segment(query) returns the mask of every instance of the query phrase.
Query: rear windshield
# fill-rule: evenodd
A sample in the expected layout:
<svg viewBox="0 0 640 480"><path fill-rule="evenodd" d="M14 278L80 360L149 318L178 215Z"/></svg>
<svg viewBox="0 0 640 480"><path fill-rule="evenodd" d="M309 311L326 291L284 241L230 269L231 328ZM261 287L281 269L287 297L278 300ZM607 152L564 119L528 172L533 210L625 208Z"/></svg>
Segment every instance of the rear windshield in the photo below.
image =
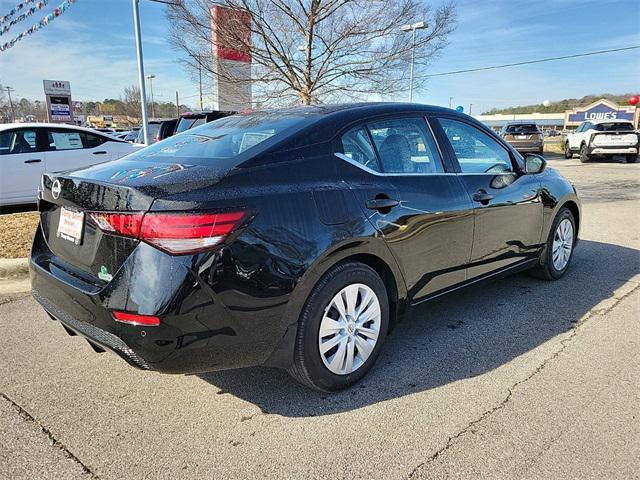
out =
<svg viewBox="0 0 640 480"><path fill-rule="evenodd" d="M152 143L154 141L160 128L161 123L149 123L147 127L149 138ZM144 137L143 129L138 130L137 141L139 143L144 143L143 139Z"/></svg>
<svg viewBox="0 0 640 480"><path fill-rule="evenodd" d="M632 123L622 122L608 122L606 123L600 123L595 125L595 131L633 131L634 129Z"/></svg>
<svg viewBox="0 0 640 480"><path fill-rule="evenodd" d="M506 128L506 133L539 133L539 130L536 124L518 124L516 125L508 125Z"/></svg>
<svg viewBox="0 0 640 480"><path fill-rule="evenodd" d="M203 124L206 123L206 116L200 117L183 117L179 119L178 125L176 129L176 133L179 133Z"/></svg>
<svg viewBox="0 0 640 480"><path fill-rule="evenodd" d="M139 159L177 163L187 163L206 164L211 163L218 159L230 159L245 153L249 153L260 144L270 139L280 139L312 123L315 116L301 114L297 115L262 112L258 112L247 115L239 115L222 118L175 136L170 137L127 157L129 159Z"/></svg>

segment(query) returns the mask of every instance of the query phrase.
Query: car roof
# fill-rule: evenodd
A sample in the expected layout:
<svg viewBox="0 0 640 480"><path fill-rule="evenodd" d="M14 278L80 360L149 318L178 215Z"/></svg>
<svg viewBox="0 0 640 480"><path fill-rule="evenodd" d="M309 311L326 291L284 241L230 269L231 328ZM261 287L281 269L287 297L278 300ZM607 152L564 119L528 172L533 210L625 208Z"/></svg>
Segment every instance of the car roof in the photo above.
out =
<svg viewBox="0 0 640 480"><path fill-rule="evenodd" d="M28 122L26 123L16 123L0 124L0 131L12 129L17 128L56 128L74 130L82 131L95 134L96 133L104 133L94 129L78 126L65 124L51 123L44 123Z"/></svg>

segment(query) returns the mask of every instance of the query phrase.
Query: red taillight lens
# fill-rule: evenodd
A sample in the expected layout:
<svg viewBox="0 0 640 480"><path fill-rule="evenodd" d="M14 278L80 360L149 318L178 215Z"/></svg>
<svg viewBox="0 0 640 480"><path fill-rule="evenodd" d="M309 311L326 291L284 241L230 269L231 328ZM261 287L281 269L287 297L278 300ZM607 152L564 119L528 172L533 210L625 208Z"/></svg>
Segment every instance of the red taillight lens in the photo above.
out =
<svg viewBox="0 0 640 480"><path fill-rule="evenodd" d="M159 213L150 213L145 216L142 225L139 238L144 241L172 254L180 254L193 253L210 248L222 242L226 237L240 222L244 217L244 212L228 212L226 213L187 214Z"/></svg>
<svg viewBox="0 0 640 480"><path fill-rule="evenodd" d="M141 315L127 312L113 311L112 313L114 318L116 321L133 325L152 326L157 326L160 324L160 320L158 316Z"/></svg>
<svg viewBox="0 0 640 480"><path fill-rule="evenodd" d="M139 239L171 254L181 254L194 253L208 249L220 243L238 226L245 216L245 211L218 213L149 213L145 214L140 212L123 214L115 213L91 212L90 216L103 231L111 232L121 235Z"/></svg>
<svg viewBox="0 0 640 480"><path fill-rule="evenodd" d="M139 234L140 228L144 214L143 212L127 213L114 213L92 212L89 215L103 231L113 232L125 236L133 237L137 238Z"/></svg>

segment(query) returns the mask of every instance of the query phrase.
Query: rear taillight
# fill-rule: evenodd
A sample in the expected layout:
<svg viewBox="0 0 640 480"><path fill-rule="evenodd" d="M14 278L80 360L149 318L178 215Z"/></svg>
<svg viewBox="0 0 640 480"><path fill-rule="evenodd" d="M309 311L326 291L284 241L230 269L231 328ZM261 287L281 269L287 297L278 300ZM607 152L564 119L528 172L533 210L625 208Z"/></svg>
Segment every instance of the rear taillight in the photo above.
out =
<svg viewBox="0 0 640 480"><path fill-rule="evenodd" d="M245 216L245 212L241 211L213 213L116 213L92 212L88 214L102 230L120 235L139 239L168 253L176 255L201 252L219 244L239 225Z"/></svg>

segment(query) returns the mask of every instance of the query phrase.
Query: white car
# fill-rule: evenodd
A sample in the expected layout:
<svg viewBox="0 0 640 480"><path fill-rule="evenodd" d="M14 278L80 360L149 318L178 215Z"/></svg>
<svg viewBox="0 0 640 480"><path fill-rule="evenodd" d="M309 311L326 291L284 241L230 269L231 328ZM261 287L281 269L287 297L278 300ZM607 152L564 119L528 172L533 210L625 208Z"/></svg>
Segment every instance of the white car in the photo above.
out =
<svg viewBox="0 0 640 480"><path fill-rule="evenodd" d="M640 138L632 122L624 120L592 120L584 121L573 133L569 133L565 140L565 158L570 159L574 153L579 153L581 162L585 162L596 156L605 156L624 155L627 163L635 163L638 157Z"/></svg>
<svg viewBox="0 0 640 480"><path fill-rule="evenodd" d="M60 124L34 123L15 123L11 124L0 124L0 206L36 202L41 175L45 172L53 173L81 168L95 164L117 159L136 151L141 148L105 134L86 128Z"/></svg>

